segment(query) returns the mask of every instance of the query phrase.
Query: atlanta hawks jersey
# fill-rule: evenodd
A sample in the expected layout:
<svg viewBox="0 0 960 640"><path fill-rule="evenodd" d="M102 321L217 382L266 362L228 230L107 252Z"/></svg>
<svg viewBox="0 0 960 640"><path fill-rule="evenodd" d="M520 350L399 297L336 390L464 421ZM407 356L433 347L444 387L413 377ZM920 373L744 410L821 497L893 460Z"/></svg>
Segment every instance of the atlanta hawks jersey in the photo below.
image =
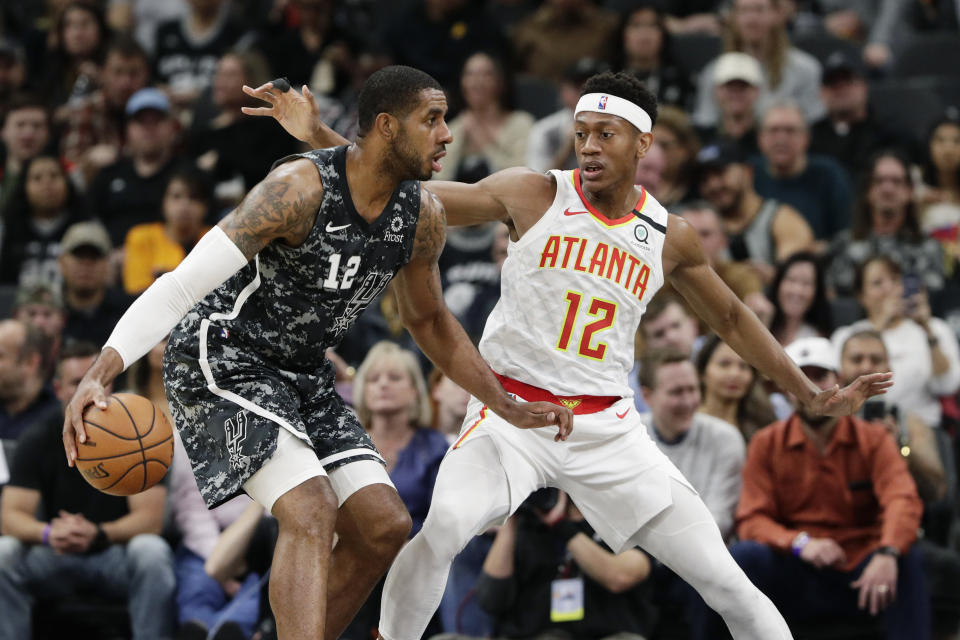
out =
<svg viewBox="0 0 960 640"><path fill-rule="evenodd" d="M633 211L613 221L600 214L585 198L581 188L579 170L551 171L557 182L556 198L540 220L515 243L511 243L502 269L501 298L488 319L479 350L495 372L560 395L633 396L627 377L633 366L635 333L647 303L663 284L662 256L668 215L665 209L643 189Z"/></svg>

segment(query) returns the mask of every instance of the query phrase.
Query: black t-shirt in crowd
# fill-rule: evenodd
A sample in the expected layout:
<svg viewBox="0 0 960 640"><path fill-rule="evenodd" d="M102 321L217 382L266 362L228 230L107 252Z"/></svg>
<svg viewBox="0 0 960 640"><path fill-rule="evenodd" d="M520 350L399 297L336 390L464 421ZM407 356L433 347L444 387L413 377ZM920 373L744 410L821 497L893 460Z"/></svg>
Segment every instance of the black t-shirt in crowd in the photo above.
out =
<svg viewBox="0 0 960 640"><path fill-rule="evenodd" d="M105 225L116 249L123 245L128 231L137 224L162 221L161 207L164 193L170 176L178 164L173 158L160 170L152 176L142 177L136 173L132 158L122 158L115 163L102 169L90 185L88 200L92 217L98 218Z"/></svg>
<svg viewBox="0 0 960 640"><path fill-rule="evenodd" d="M67 320L63 332L64 340L68 339L91 342L99 347L105 343L117 323L131 302L131 298L117 289L108 289L103 300L99 306L90 311L75 309L66 303Z"/></svg>
<svg viewBox="0 0 960 640"><path fill-rule="evenodd" d="M174 92L202 91L209 86L220 58L229 49L237 45L242 35L242 28L224 14L213 30L202 39L196 39L187 29L188 16L160 23L157 28L155 44L155 75L161 82L170 86Z"/></svg>
<svg viewBox="0 0 960 640"><path fill-rule="evenodd" d="M41 497L39 518L47 522L57 516L60 510L80 514L93 523L113 522L129 513L127 498L107 495L95 489L85 481L77 468L66 465L61 432L63 424L63 413L58 409L51 412L28 428L20 438L11 463L10 485L40 491Z"/></svg>

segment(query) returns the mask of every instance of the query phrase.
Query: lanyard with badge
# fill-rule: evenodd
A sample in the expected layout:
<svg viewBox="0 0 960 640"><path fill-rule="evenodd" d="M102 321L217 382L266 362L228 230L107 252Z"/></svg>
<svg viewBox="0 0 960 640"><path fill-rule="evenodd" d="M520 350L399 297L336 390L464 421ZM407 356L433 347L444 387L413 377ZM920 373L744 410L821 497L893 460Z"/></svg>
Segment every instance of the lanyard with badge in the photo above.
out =
<svg viewBox="0 0 960 640"><path fill-rule="evenodd" d="M585 615L584 600L584 580L575 564L569 550L566 550L564 563L558 567L557 577L551 582L551 611L550 616L551 622L570 622L583 620Z"/></svg>

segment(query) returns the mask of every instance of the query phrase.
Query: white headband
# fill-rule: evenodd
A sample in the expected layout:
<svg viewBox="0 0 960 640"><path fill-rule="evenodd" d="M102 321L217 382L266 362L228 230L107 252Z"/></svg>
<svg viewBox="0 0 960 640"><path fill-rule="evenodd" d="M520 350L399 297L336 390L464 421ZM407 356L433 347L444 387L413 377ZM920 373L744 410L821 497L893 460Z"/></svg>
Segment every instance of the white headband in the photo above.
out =
<svg viewBox="0 0 960 640"><path fill-rule="evenodd" d="M589 112L608 113L625 119L644 133L651 133L652 121L648 113L635 104L627 100L613 95L598 93L584 94L578 101L575 111L575 115L585 111Z"/></svg>

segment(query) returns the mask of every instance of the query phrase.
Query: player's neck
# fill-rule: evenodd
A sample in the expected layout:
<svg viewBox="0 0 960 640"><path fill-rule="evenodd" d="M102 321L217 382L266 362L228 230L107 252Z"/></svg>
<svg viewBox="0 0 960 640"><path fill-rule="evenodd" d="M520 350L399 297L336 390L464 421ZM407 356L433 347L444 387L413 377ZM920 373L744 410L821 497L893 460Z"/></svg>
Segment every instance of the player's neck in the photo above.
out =
<svg viewBox="0 0 960 640"><path fill-rule="evenodd" d="M597 191L590 190L587 186L582 184L583 194L593 207L610 219L617 219L628 213L636 206L639 196L639 192L631 181L625 181L621 184L615 184L603 190Z"/></svg>
<svg viewBox="0 0 960 640"><path fill-rule="evenodd" d="M383 211L401 180L384 159L386 153L379 150L355 144L347 150L346 161L346 179L354 206L360 216L369 221L375 220Z"/></svg>

